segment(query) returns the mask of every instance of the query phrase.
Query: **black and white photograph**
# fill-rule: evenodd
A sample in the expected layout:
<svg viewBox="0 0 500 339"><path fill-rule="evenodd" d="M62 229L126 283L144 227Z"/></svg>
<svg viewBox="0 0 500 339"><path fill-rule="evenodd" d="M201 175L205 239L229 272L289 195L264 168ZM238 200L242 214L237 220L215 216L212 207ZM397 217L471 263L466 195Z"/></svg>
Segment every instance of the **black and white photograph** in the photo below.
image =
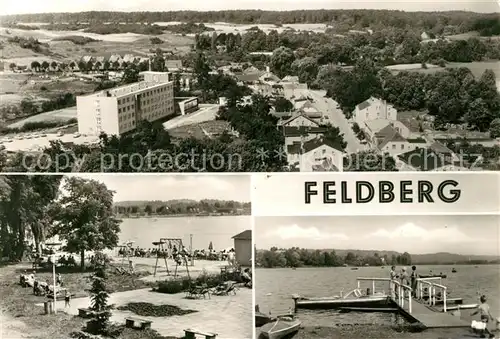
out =
<svg viewBox="0 0 500 339"><path fill-rule="evenodd" d="M247 172L403 171L500 170L500 95L499 91L500 45L499 3L495 0L423 0L411 1L283 0L187 1L181 2L150 0L2 0L0 15L0 106L1 132L0 170L6 172Z"/></svg>
<svg viewBox="0 0 500 339"><path fill-rule="evenodd" d="M330 338L355 339L364 338L435 339L492 338L499 334L500 326L500 219L499 215L443 216L346 216L324 217L257 217L255 221L255 309L256 338L283 338L308 339Z"/></svg>
<svg viewBox="0 0 500 339"><path fill-rule="evenodd" d="M0 270L0 338L12 339L121 338L125 339L196 338L252 339L253 327L252 255L252 228L250 196L250 179L248 175L134 175L13 175L0 177L0 248L2 255Z"/></svg>

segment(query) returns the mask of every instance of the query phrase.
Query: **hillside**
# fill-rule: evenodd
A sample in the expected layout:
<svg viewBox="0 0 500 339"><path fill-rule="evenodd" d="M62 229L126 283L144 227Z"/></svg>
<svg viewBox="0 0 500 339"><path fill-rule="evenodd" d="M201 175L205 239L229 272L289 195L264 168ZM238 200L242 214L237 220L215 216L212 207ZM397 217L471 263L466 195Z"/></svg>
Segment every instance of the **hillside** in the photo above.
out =
<svg viewBox="0 0 500 339"><path fill-rule="evenodd" d="M96 11L75 13L50 13L0 16L0 21L6 24L33 23L69 23L75 26L84 24L109 23L135 24L144 22L144 29L151 29L154 23L163 22L204 23L223 22L237 24L299 24L322 23L331 24L336 27L348 25L352 29L371 27L392 27L406 29L410 27L417 31L434 31L440 34L445 27L451 30L450 34L459 34L478 29L484 35L492 36L499 33L498 15L494 13L484 14L461 11L435 12L407 12L392 10L329 10L319 9L317 10L267 11L257 10L233 10L202 12L190 11L155 12L100 12Z"/></svg>

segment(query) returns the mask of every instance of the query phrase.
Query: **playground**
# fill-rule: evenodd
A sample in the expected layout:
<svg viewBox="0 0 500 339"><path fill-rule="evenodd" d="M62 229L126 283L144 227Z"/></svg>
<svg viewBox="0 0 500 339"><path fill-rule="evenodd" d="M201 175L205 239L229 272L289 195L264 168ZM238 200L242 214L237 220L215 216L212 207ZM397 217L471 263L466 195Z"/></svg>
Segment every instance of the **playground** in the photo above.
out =
<svg viewBox="0 0 500 339"><path fill-rule="evenodd" d="M132 242L126 242L118 247L118 252L113 254L114 262L124 267L129 271L135 271L137 266L143 269L151 270L152 274L145 276L141 279L147 282L153 282L179 278L183 278L194 279L203 274L218 274L224 271L228 265L228 261L219 261L195 259L185 247L181 239L177 238L162 238L157 241L153 242L154 249L151 255L147 257L139 257L131 255L135 249Z"/></svg>

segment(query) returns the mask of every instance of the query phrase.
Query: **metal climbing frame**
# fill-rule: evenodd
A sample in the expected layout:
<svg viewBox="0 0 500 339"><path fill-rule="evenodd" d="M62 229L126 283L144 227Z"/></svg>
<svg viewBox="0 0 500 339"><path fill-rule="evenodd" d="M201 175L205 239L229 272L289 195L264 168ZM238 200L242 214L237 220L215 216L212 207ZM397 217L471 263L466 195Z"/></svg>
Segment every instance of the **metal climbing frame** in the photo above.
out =
<svg viewBox="0 0 500 339"><path fill-rule="evenodd" d="M163 258L165 265L166 270L168 275L170 275L170 272L167 261L167 257L172 257L174 246L178 252L183 248L184 248L183 244L182 239L178 238L160 238L159 242L152 242L157 248L157 253L154 274L155 277L156 275L159 261L161 256ZM188 277L189 279L190 277L187 259L185 254L178 254L181 255L181 264L185 264ZM177 278L177 273L179 262L175 260L176 264L174 274L174 278Z"/></svg>

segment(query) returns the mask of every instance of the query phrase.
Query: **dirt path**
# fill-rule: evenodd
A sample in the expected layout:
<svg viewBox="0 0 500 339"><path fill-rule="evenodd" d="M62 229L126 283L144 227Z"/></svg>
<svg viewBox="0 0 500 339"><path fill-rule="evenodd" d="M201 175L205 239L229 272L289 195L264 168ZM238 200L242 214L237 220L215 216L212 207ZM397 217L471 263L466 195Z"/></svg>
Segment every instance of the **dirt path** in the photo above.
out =
<svg viewBox="0 0 500 339"><path fill-rule="evenodd" d="M3 312L0 312L0 339L21 339L34 338L27 334L30 331L24 323L9 316Z"/></svg>

